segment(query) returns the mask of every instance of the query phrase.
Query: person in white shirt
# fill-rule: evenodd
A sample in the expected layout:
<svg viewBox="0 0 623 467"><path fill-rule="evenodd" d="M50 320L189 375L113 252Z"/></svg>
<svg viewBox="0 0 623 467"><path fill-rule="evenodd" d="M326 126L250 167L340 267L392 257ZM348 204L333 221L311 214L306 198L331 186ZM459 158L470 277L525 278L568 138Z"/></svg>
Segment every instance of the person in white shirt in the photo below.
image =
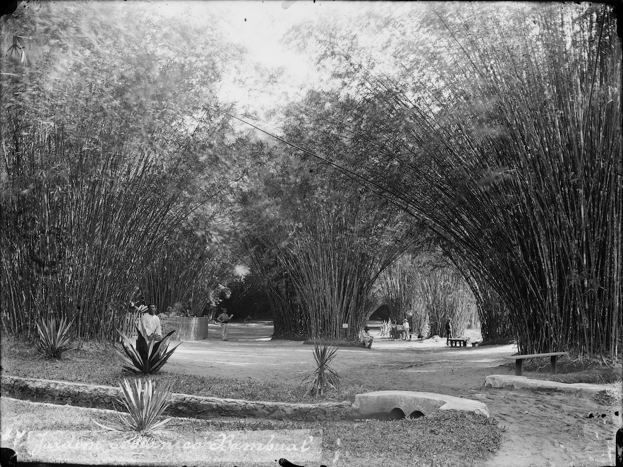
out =
<svg viewBox="0 0 623 467"><path fill-rule="evenodd" d="M152 304L149 307L148 313L144 313L141 318L142 327L148 337L154 335L158 341L163 339L161 325L160 320L158 316L156 316L156 306Z"/></svg>
<svg viewBox="0 0 623 467"><path fill-rule="evenodd" d="M402 338L405 340L409 340L410 338L410 326L407 318L406 317L403 321L403 334Z"/></svg>
<svg viewBox="0 0 623 467"><path fill-rule="evenodd" d="M217 317L216 321L220 323L221 325L222 340L227 342L227 330L228 324L233 317L233 315L228 315L226 309L223 309L223 312Z"/></svg>

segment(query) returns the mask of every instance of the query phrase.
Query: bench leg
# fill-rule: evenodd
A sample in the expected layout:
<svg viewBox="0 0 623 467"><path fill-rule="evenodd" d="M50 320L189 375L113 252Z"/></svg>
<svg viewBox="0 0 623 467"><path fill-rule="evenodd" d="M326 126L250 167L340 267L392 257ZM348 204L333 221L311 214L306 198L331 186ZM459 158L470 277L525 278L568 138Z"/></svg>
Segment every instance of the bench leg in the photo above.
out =
<svg viewBox="0 0 623 467"><path fill-rule="evenodd" d="M522 371L523 359L516 359L515 371L515 375L517 376L521 376L522 375Z"/></svg>
<svg viewBox="0 0 623 467"><path fill-rule="evenodd" d="M556 374L557 372L556 364L557 362L557 356L551 356L550 358L551 370L551 374Z"/></svg>

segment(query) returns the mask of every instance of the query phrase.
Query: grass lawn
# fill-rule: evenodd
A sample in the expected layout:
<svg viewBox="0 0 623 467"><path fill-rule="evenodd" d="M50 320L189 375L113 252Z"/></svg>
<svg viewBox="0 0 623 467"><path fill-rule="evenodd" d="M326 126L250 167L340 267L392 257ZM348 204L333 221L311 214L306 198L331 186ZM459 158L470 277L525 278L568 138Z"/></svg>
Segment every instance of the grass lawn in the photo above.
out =
<svg viewBox="0 0 623 467"><path fill-rule="evenodd" d="M34 348L34 344L22 341L10 336L3 336L2 343L1 364L5 375L51 380L57 380L109 386L117 386L125 378L129 379L143 377L133 375L122 370L124 363L111 344L91 343L83 343L79 349L64 352L62 360L45 360ZM290 384L283 382L270 382L247 379L231 379L185 375L168 372L166 363L158 374L149 376L157 381L172 383L172 392L201 396L259 401L306 403L333 401L354 401L356 394L369 391L364 387L359 385L343 387L338 391L330 391L324 396L317 398L307 394L305 387L301 384Z"/></svg>
<svg viewBox="0 0 623 467"><path fill-rule="evenodd" d="M371 420L364 421L306 422L257 420L246 419L237 421L173 419L169 426L176 431L218 430L323 429L323 462L330 465L337 454L342 464L354 467L376 465L396 466L401 465L460 466L479 465L500 447L503 431L494 419L468 413L447 411L412 420L387 421ZM1 362L4 374L17 376L115 386L124 378L133 377L121 371L122 361L110 344L84 343L77 349L66 352L62 360L45 360L36 351L32 343L9 336L3 336ZM271 382L190 376L167 372L165 368L156 376L156 380L172 382L173 392L229 398L289 402L314 402L332 400L354 400L355 394L368 391L364 386L343 387L340 393L333 392L327 397L317 399L305 394L305 389L300 385ZM18 402L12 402L17 408L11 417L11 411L3 410L3 425L17 423L28 430L47 429L62 429L75 430L94 429L91 416L77 414L77 408L66 406L51 407L46 404L38 404L36 409L20 407Z"/></svg>

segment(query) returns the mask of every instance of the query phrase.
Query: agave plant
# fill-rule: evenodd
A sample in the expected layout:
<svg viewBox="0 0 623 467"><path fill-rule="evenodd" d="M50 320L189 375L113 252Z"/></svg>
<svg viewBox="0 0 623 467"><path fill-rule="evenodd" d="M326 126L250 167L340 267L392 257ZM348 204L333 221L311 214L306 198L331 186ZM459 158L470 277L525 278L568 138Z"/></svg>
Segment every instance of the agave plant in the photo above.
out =
<svg viewBox="0 0 623 467"><path fill-rule="evenodd" d="M164 412L170 404L170 383L162 387L157 387L155 383L151 380L146 380L143 387L143 380L139 379L132 381L126 379L119 385L122 392L122 397L117 399L117 402L123 405L128 413L123 413L117 412L118 423L113 426L107 426L94 421L100 427L113 431L134 431L143 434L147 434L153 432L168 422L170 418L160 420Z"/></svg>
<svg viewBox="0 0 623 467"><path fill-rule="evenodd" d="M136 374L154 374L159 371L180 344L169 350L168 347L171 336L175 331L169 332L162 340L158 341L155 335L147 336L145 332L137 326L137 333L136 348L133 347L129 338L119 330L122 340L122 344L125 354L117 350L117 352L124 360L128 365L122 366L125 371Z"/></svg>
<svg viewBox="0 0 623 467"><path fill-rule="evenodd" d="M73 322L69 322L63 317L58 324L56 318L51 318L46 322L42 320L37 324L37 327L39 336L36 345L37 350L46 356L46 358L53 358L60 359L64 351L71 349L70 345L71 341L69 334L70 329Z"/></svg>
<svg viewBox="0 0 623 467"><path fill-rule="evenodd" d="M339 389L339 377L336 371L332 369L329 365L336 355L338 348L315 342L313 352L316 363L316 367L314 371L309 374L305 382L309 393L313 395L323 395L325 391L329 388Z"/></svg>

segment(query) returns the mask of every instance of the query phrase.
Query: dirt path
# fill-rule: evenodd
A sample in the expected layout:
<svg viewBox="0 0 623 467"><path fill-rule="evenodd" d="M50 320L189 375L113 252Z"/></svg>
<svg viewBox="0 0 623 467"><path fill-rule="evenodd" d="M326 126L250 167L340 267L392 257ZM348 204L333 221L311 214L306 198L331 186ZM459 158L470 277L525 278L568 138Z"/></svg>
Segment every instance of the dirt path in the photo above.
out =
<svg viewBox="0 0 623 467"><path fill-rule="evenodd" d="M480 400L486 403L490 412L507 430L501 451L486 466L593 466L614 465L614 436L621 423L621 415L615 417L614 412L620 408L600 405L589 399L553 393L484 388L485 376L495 374L513 374L513 370L503 358L517 352L513 346L447 348L443 339L438 342L390 341L377 338L372 350L353 348L340 348L334 365L344 382L362 384L371 390L406 390L438 393ZM212 327L207 341L186 342L178 348L167 366L168 371L236 379L273 380L295 383L300 381L303 373L313 367L312 347L301 342L268 340L273 328L265 324L231 324L228 342L222 342ZM592 418L586 417L589 412L598 415Z"/></svg>

